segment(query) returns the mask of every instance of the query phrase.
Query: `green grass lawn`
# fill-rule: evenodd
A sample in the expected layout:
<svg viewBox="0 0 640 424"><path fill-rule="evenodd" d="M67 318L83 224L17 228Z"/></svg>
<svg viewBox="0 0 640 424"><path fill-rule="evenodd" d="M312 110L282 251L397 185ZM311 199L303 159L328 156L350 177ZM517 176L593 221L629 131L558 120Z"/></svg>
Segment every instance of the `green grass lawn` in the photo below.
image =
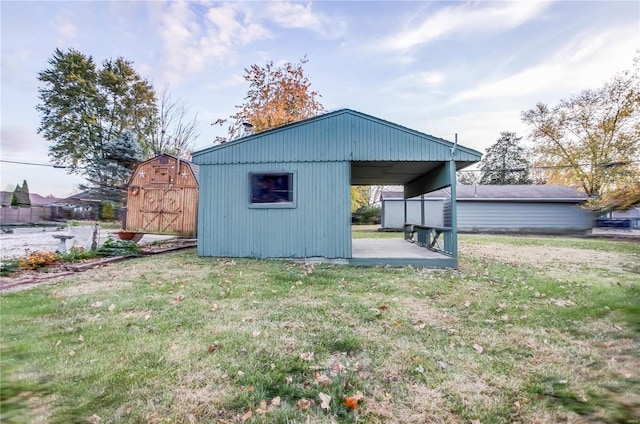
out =
<svg viewBox="0 0 640 424"><path fill-rule="evenodd" d="M227 422L268 423L498 423L511 422L632 423L640 419L640 273L640 246L631 243L567 238L462 235L459 270L303 265L283 261L199 258L193 250L127 261L62 279L56 283L0 295L1 338L0 421L4 423L42 422L61 423L222 423ZM402 237L401 233L378 233L390 237Z"/></svg>

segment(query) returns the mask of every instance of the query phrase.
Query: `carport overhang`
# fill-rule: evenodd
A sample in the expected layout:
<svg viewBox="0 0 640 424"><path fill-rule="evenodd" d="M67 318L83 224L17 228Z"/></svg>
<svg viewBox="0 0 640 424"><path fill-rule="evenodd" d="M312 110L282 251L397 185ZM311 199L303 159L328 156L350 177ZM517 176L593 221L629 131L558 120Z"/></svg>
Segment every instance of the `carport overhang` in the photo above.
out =
<svg viewBox="0 0 640 424"><path fill-rule="evenodd" d="M455 161L351 161L351 185L403 185L405 192L405 198L410 198L449 186L455 181L455 171L452 180L449 166L456 171L467 167L476 162Z"/></svg>
<svg viewBox="0 0 640 424"><path fill-rule="evenodd" d="M353 265L381 265L404 266L408 265L438 268L455 268L458 264L457 246L456 191L456 171L466 167L476 162L456 161L452 159L448 161L351 161L351 185L402 185L404 189L404 198L408 199L440 189L450 187L451 193L451 209L450 226L444 237L446 241L446 251L435 249L430 245L430 240L418 249L416 243L406 240L405 244L393 243L388 243L385 250L376 245L377 241L366 242L358 239L356 247L352 238L352 256L348 262ZM419 228L424 223L407 223L405 209L405 225L411 224L418 228L426 234L432 234L432 230ZM405 239L414 239L408 236L405 231ZM426 239L431 240L430 235L425 235ZM391 253L388 249L395 249Z"/></svg>

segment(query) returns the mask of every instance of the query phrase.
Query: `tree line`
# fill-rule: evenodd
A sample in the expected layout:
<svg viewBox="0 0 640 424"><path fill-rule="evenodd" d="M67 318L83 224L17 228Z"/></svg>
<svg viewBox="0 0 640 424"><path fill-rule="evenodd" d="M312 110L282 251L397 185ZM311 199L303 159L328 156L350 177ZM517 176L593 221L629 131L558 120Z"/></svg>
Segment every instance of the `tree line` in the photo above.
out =
<svg viewBox="0 0 640 424"><path fill-rule="evenodd" d="M578 94L562 100L553 107L540 102L534 108L521 112L521 120L530 127L531 148L527 149L521 145L522 138L511 132L501 132L500 138L487 150L480 163L478 172L463 172L459 174L459 182L466 184L561 184L579 189L589 196L588 206L594 209L624 209L640 202L640 76L638 58L635 58L633 69L619 73L599 88L584 90Z"/></svg>
<svg viewBox="0 0 640 424"><path fill-rule="evenodd" d="M79 188L92 192L103 200L119 203L123 200L127 184L133 170L139 162L161 152L187 158L198 135L198 123L197 114L190 116L190 108L179 100L172 99L166 86L159 97L152 85L134 70L132 62L122 58L108 59L97 65L92 57L74 49L66 51L56 49L48 61L49 67L38 73L39 86L38 95L40 102L36 107L40 115L39 133L49 142L49 156L55 165L64 166L68 172L84 175L86 182Z"/></svg>
<svg viewBox="0 0 640 424"><path fill-rule="evenodd" d="M98 67L91 57L71 48L67 53L57 49L49 61L50 68L39 73L38 78L43 84L39 89L41 121L39 131L51 144L48 152L54 163L66 166L69 171L85 174L90 189L109 199L119 200L134 165L144 158L161 151L179 156L187 155L197 136L197 117L188 119L189 107L172 99L166 87L159 98L150 83L135 72L130 61L121 58L106 60ZM587 89L552 106L540 102L534 108L521 112L521 120L529 126L531 147L526 149L515 132L503 131L496 143L489 147L481 162L478 175L461 172L459 182L489 184L526 184L539 183L562 184L580 189L590 197L589 205L595 209L627 207L640 202L640 80L638 57L632 69L618 74L600 88ZM312 117L324 111L319 92L313 90L303 67L309 61L305 56L297 62L277 66L270 60L264 67L256 64L244 69L244 79L249 85L247 95L233 115L216 120L212 125L228 125L228 137L218 137L215 142L222 143L253 133L257 133ZM358 209L368 198L363 189L353 187L352 192L352 209Z"/></svg>

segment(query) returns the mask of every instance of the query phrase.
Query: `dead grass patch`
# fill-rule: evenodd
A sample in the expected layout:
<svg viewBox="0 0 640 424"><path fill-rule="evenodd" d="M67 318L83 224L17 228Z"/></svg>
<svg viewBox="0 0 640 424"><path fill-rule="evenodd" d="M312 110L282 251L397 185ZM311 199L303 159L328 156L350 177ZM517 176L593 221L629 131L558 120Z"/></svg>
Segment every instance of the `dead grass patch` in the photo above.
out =
<svg viewBox="0 0 640 424"><path fill-rule="evenodd" d="M637 255L626 253L601 251L575 248L534 245L520 245L516 246L498 243L476 243L468 241L462 241L459 247L461 255L518 266L523 265L546 271L551 275L558 277L576 275L585 276L588 269L591 273L596 270L618 273L629 273L630 265L635 263L638 259Z"/></svg>

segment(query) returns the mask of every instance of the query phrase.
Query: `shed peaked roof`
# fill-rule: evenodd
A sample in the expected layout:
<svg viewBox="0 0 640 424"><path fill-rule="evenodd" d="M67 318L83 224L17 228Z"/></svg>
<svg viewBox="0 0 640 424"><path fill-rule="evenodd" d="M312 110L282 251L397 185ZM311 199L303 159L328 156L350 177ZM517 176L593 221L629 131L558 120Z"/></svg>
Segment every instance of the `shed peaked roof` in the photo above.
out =
<svg viewBox="0 0 640 424"><path fill-rule="evenodd" d="M234 141L195 152L192 160L198 164L262 163L289 162L363 161L370 162L441 162L450 160L454 143L391 122L349 109L342 109L245 137ZM455 149L455 158L458 170L480 160L481 153L459 145Z"/></svg>

